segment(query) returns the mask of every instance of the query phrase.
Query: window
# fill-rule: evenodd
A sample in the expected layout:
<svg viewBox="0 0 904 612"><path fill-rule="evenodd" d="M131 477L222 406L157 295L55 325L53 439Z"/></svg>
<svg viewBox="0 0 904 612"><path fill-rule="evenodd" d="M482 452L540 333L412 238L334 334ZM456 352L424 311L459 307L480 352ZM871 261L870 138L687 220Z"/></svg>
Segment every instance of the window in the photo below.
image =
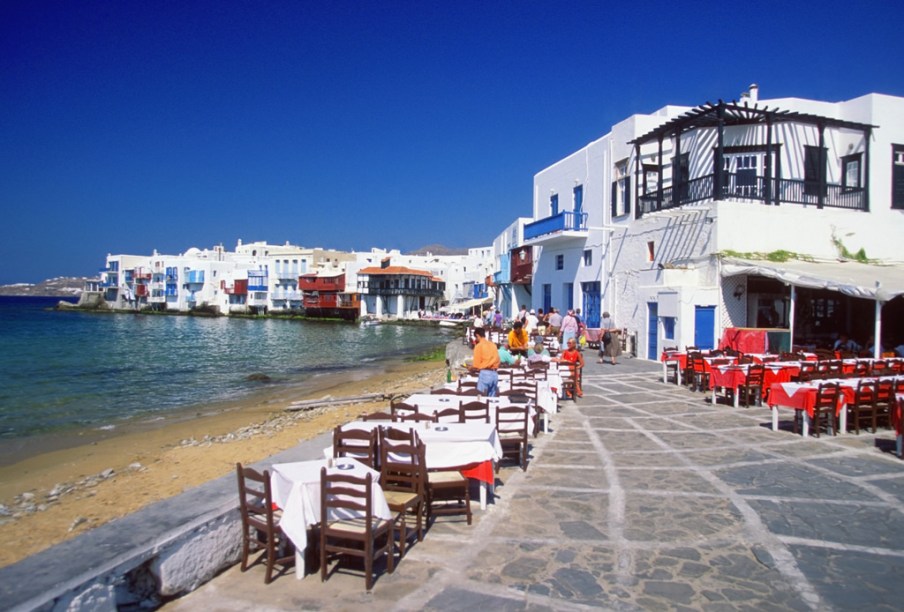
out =
<svg viewBox="0 0 904 612"><path fill-rule="evenodd" d="M893 152L892 191L892 202L891 207L894 209L904 209L904 145L892 144Z"/></svg>
<svg viewBox="0 0 904 612"><path fill-rule="evenodd" d="M673 181L679 201L683 202L689 200L689 184L690 180L689 161L689 156L686 152L674 158L672 162Z"/></svg>
<svg viewBox="0 0 904 612"><path fill-rule="evenodd" d="M559 209L558 194L554 194L550 196L550 216L554 216L559 213Z"/></svg>
<svg viewBox="0 0 904 612"><path fill-rule="evenodd" d="M544 312L548 312L551 308L552 302L552 284L543 284L542 288L543 294L543 306Z"/></svg>
<svg viewBox="0 0 904 612"><path fill-rule="evenodd" d="M659 183L659 168L657 165L649 164L643 164L643 190L644 194L650 194L658 191Z"/></svg>
<svg viewBox="0 0 904 612"><path fill-rule="evenodd" d="M557 255L556 256L556 260L555 269L558 270L563 270L564 268L564 256L563 254L559 254Z"/></svg>
<svg viewBox="0 0 904 612"><path fill-rule="evenodd" d="M585 267L592 266L592 251L589 249L583 251L583 262Z"/></svg>
<svg viewBox="0 0 904 612"><path fill-rule="evenodd" d="M860 170L861 166L861 153L856 154L843 157L841 161L842 165L842 190L854 190L861 188L861 174Z"/></svg>
<svg viewBox="0 0 904 612"><path fill-rule="evenodd" d="M820 191L820 185L823 180L824 174L826 155L826 149L808 145L804 147L804 195L819 195ZM826 195L826 189L823 185L822 194Z"/></svg>
<svg viewBox="0 0 904 612"><path fill-rule="evenodd" d="M655 261L655 244L652 240L647 243L648 251L648 261L651 262Z"/></svg>
<svg viewBox="0 0 904 612"><path fill-rule="evenodd" d="M736 196L747 197L760 197L758 186L758 176L763 174L762 170L764 158L762 154L746 154L726 154L723 163L723 185L725 192Z"/></svg>
<svg viewBox="0 0 904 612"><path fill-rule="evenodd" d="M574 308L574 287L573 283L565 283L563 286L563 303L566 310Z"/></svg>
<svg viewBox="0 0 904 612"><path fill-rule="evenodd" d="M615 169L615 179L612 184L611 195L611 214L613 218L625 215L630 212L630 177L628 173L628 163L626 159L616 164Z"/></svg>
<svg viewBox="0 0 904 612"><path fill-rule="evenodd" d="M663 340L675 340L675 329L676 317L662 317L661 319L663 327Z"/></svg>

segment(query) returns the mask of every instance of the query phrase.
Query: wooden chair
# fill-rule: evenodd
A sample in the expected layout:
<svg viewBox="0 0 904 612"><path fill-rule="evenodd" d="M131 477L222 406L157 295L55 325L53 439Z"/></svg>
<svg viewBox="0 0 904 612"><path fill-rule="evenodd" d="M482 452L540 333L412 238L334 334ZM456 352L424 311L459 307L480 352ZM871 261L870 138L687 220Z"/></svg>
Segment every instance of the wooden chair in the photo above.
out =
<svg viewBox="0 0 904 612"><path fill-rule="evenodd" d="M476 387L470 387L462 389L456 392L455 395L462 396L479 396L481 395L479 391Z"/></svg>
<svg viewBox="0 0 904 612"><path fill-rule="evenodd" d="M459 423L476 422L490 423L489 409L488 404L480 401L471 401L461 403L459 407Z"/></svg>
<svg viewBox="0 0 904 612"><path fill-rule="evenodd" d="M375 518L372 505L372 477L370 472L363 478L337 473L329 473L326 468L321 468L321 505L320 552L321 580L325 581L328 576L328 563L331 553L360 557L364 560L366 590L371 592L373 584L373 566L376 559L386 555L388 573L394 572L393 536L393 521ZM357 518L336 518L350 515Z"/></svg>
<svg viewBox="0 0 904 612"><path fill-rule="evenodd" d="M496 411L496 427L503 452L503 457L515 455L523 471L527 470L529 444L528 437L529 406L513 404L505 407L497 406Z"/></svg>
<svg viewBox="0 0 904 612"><path fill-rule="evenodd" d="M241 571L245 571L250 567L249 558L252 553L262 551L266 553L260 558L266 562L265 584L269 584L273 578L273 572L276 565L286 566L294 564L295 558L292 544L279 527L279 511L274 511L272 498L269 471L261 473L251 468L246 468L237 462L236 467L239 495L239 504L242 526L242 548Z"/></svg>
<svg viewBox="0 0 904 612"><path fill-rule="evenodd" d="M797 382L807 382L813 379L816 373L816 363L804 361L802 361L800 367L799 373L797 375L792 377L792 381Z"/></svg>
<svg viewBox="0 0 904 612"><path fill-rule="evenodd" d="M417 423L420 422L436 422L436 418L435 414L431 414L416 412L411 413L403 413L398 416L397 421L402 423L411 422Z"/></svg>
<svg viewBox="0 0 904 612"><path fill-rule="evenodd" d="M450 389L443 387L438 388L430 390L430 394L437 395L459 395L458 391L455 389Z"/></svg>
<svg viewBox="0 0 904 612"><path fill-rule="evenodd" d="M337 426L333 433L333 458L347 457L355 459L373 469L377 468L377 430L373 429L369 431L362 429L345 429L341 426Z"/></svg>
<svg viewBox="0 0 904 612"><path fill-rule="evenodd" d="M437 423L444 423L446 422L457 423L461 422L461 413L459 407L453 408L449 408L441 409L434 413Z"/></svg>
<svg viewBox="0 0 904 612"><path fill-rule="evenodd" d="M737 389L743 399L745 407L749 407L751 396L755 397L756 406L761 406L763 398L764 392L763 388L765 372L765 367L760 364L754 364L749 366L744 385Z"/></svg>
<svg viewBox="0 0 904 612"><path fill-rule="evenodd" d="M865 360L858 360L855 364L853 369L850 373L845 375L848 378L861 378L866 377L870 375L870 369L871 365L869 361Z"/></svg>
<svg viewBox="0 0 904 612"><path fill-rule="evenodd" d="M872 376L882 376L887 375L889 371L888 362L881 359L872 361L871 366L870 372Z"/></svg>
<svg viewBox="0 0 904 612"><path fill-rule="evenodd" d="M559 364L559 371L562 382L562 390L564 398L576 401L577 397L577 390L579 382L577 378L580 371L574 363L563 362Z"/></svg>
<svg viewBox="0 0 904 612"><path fill-rule="evenodd" d="M896 384L894 379L890 378L878 379L876 386L875 402L877 423L886 426L890 426L890 414L894 403L896 402L895 391Z"/></svg>
<svg viewBox="0 0 904 612"><path fill-rule="evenodd" d="M548 371L549 367L548 363L544 362L535 362L530 364L529 364L528 368L533 377L533 380L548 380Z"/></svg>
<svg viewBox="0 0 904 612"><path fill-rule="evenodd" d="M395 419L399 419L407 415L416 414L419 408L415 405L400 401L391 404L390 408L391 412Z"/></svg>
<svg viewBox="0 0 904 612"><path fill-rule="evenodd" d="M361 420L366 421L395 421L395 418L393 414L389 412L383 412L379 411L377 412L362 414L360 417Z"/></svg>
<svg viewBox="0 0 904 612"><path fill-rule="evenodd" d="M427 471L427 510L428 524L432 524L437 516L444 515L465 515L468 525L472 525L472 515L470 503L470 483L469 479L456 470L446 470ZM463 468L471 466L460 466Z"/></svg>
<svg viewBox="0 0 904 612"><path fill-rule="evenodd" d="M821 383L818 387L814 406L813 419L813 429L816 437L820 438L820 429L824 422L827 433L830 429L834 436L837 432L837 428L835 424L837 404L839 397L839 387L837 383ZM795 416L794 429L794 433L797 433L798 420Z"/></svg>
<svg viewBox="0 0 904 612"><path fill-rule="evenodd" d="M876 381L869 379L861 379L858 383L854 396L854 401L847 405L848 415L848 427L853 426L857 435L859 435L861 422L866 418L871 425L872 434L876 432L877 424L876 389Z"/></svg>
<svg viewBox="0 0 904 612"><path fill-rule="evenodd" d="M426 497L426 468L424 444L418 437L414 430L402 431L395 428L381 428L380 451L381 463L381 485L389 507L394 513L398 513L396 524L399 545L400 557L404 556L407 544L408 534L407 522L409 517L415 519L415 530L418 542L423 541L424 530L423 519ZM392 431L398 432L395 436Z"/></svg>

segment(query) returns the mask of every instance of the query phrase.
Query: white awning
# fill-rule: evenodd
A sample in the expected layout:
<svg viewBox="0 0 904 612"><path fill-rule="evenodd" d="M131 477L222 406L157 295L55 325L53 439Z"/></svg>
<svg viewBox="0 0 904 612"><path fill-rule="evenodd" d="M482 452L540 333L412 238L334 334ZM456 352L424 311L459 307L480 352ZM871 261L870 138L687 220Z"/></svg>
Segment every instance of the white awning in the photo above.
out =
<svg viewBox="0 0 904 612"><path fill-rule="evenodd" d="M492 303L493 298L489 297L484 298L479 298L465 301L460 303L452 304L447 307L448 310L457 311L466 311L472 308Z"/></svg>
<svg viewBox="0 0 904 612"><path fill-rule="evenodd" d="M741 275L758 275L776 279L795 286L817 289L827 289L860 298L887 301L904 293L904 264L865 264L851 261L811 262L793 260L782 263L726 257L722 259L721 272L722 277Z"/></svg>

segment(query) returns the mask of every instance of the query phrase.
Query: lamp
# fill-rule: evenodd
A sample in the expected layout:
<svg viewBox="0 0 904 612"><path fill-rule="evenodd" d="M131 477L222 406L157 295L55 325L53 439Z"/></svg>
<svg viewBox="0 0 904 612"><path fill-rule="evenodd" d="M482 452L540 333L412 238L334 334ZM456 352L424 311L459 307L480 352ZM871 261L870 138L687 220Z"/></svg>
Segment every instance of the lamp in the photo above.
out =
<svg viewBox="0 0 904 612"><path fill-rule="evenodd" d="M740 285L737 285L734 290L733 293L734 297L738 300L740 300L744 292L744 288Z"/></svg>

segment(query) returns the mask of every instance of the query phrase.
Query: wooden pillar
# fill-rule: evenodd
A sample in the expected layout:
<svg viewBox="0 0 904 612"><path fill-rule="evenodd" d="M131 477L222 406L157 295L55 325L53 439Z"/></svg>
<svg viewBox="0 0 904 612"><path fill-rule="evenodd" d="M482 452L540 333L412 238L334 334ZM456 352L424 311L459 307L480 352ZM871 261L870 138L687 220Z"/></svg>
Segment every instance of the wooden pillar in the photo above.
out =
<svg viewBox="0 0 904 612"><path fill-rule="evenodd" d="M870 186L870 151L871 127L867 127L864 131L864 137L865 141L864 145L863 178L863 199L864 211L869 212L870 208L869 188ZM877 335L877 345L879 344Z"/></svg>
<svg viewBox="0 0 904 612"><path fill-rule="evenodd" d="M663 167L663 138L661 133L658 138L658 168L657 191L657 204L656 209L660 211L662 207L663 191L663 182L664 178Z"/></svg>
<svg viewBox="0 0 904 612"><path fill-rule="evenodd" d="M824 208L825 202L826 178L826 170L825 141L825 127L823 123L819 123L819 136L818 153L817 157L819 165L818 172L818 198L817 205L818 209Z"/></svg>
<svg viewBox="0 0 904 612"><path fill-rule="evenodd" d="M724 140L724 103L720 102L717 112L718 121L717 130L717 145L714 153L713 168L713 178L714 182L713 189L713 200L720 200L724 198L723 181L723 168L724 164L723 160Z"/></svg>
<svg viewBox="0 0 904 612"><path fill-rule="evenodd" d="M766 154L764 168L764 186L763 199L766 204L771 204L772 187L773 183L772 176L772 128L771 115L767 115L766 126L767 131Z"/></svg>
<svg viewBox="0 0 904 612"><path fill-rule="evenodd" d="M640 179L641 159L640 143L635 143L635 174L634 189L635 195L634 199L635 213L635 218L639 218L642 214L642 209L643 205L641 201L642 187Z"/></svg>

